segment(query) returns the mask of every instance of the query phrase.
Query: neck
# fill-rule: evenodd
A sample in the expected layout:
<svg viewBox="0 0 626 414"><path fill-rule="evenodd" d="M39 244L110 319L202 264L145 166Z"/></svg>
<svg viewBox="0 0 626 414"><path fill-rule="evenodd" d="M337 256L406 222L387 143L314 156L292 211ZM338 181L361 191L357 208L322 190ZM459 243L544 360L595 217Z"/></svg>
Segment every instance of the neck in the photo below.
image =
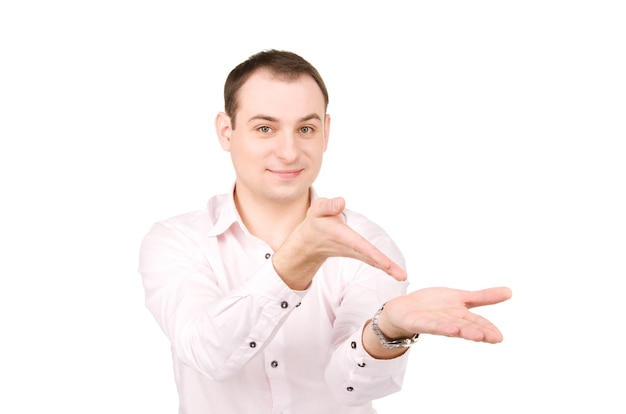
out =
<svg viewBox="0 0 626 414"><path fill-rule="evenodd" d="M235 203L242 220L246 227L251 233L265 242L275 251L282 245L284 241L291 233L304 219L310 204L310 197L308 192L302 197L292 200L267 200L259 201L248 197L244 194L238 193L235 188Z"/></svg>

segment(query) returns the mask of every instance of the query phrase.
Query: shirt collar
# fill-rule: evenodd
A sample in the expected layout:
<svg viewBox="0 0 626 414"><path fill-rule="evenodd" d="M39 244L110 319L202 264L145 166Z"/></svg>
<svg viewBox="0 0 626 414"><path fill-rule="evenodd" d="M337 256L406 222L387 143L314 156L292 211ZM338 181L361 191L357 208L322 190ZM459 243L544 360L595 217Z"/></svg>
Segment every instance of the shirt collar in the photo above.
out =
<svg viewBox="0 0 626 414"><path fill-rule="evenodd" d="M243 231L248 232L240 216L235 204L234 197L234 193L235 185L233 184L229 193L216 196L210 199L207 206L209 214L215 225L208 231L207 236L212 237L219 236L225 232L235 223L237 223ZM319 197L313 187L309 189L311 202Z"/></svg>

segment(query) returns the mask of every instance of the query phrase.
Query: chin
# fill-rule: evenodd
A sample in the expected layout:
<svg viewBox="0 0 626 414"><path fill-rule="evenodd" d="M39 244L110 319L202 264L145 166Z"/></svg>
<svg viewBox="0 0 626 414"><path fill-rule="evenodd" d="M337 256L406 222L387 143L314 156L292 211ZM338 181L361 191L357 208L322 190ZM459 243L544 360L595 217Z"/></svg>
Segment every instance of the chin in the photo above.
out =
<svg viewBox="0 0 626 414"><path fill-rule="evenodd" d="M308 197L309 193L309 185L305 188L287 188L275 189L272 191L266 192L266 195L273 200L277 202L292 202L297 200L303 197Z"/></svg>

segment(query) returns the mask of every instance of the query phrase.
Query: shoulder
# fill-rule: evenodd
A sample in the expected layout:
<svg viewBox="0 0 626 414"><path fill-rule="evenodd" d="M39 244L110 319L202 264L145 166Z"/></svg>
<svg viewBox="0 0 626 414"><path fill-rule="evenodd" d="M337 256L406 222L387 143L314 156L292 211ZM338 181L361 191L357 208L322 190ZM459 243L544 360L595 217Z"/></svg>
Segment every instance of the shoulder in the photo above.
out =
<svg viewBox="0 0 626 414"><path fill-rule="evenodd" d="M153 226L151 232L162 230L167 231L181 232L190 235L207 235L214 229L227 204L227 194L214 195L209 201L204 208L176 215L156 222Z"/></svg>

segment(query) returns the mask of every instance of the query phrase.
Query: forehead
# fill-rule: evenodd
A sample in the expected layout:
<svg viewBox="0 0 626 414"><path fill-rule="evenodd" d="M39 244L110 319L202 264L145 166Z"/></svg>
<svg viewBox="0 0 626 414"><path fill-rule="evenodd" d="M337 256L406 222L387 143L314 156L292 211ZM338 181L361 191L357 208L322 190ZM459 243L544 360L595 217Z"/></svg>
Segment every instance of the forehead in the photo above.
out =
<svg viewBox="0 0 626 414"><path fill-rule="evenodd" d="M322 118L325 111L325 101L321 90L313 78L307 74L303 74L294 79L278 76L265 69L261 69L254 72L241 87L238 93L239 112L245 116L249 115L266 114L278 118L299 117L313 113L317 114Z"/></svg>

